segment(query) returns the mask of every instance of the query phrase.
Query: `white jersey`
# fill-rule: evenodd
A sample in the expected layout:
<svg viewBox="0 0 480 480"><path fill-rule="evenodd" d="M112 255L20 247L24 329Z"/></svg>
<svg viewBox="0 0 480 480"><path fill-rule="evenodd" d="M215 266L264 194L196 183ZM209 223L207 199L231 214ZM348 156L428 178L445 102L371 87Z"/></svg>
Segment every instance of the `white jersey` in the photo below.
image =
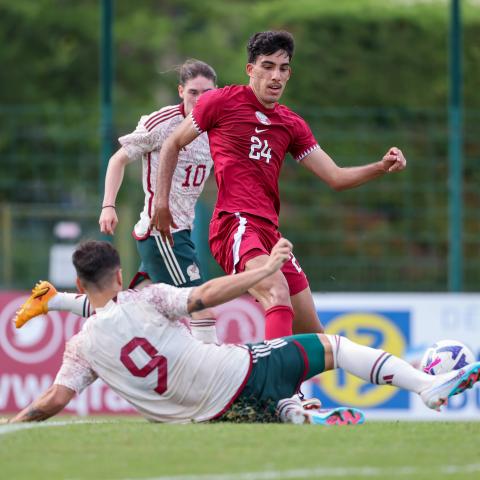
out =
<svg viewBox="0 0 480 480"><path fill-rule="evenodd" d="M144 239L151 235L159 235L156 230L151 231L149 226L153 208L153 201L155 193L159 154L164 141L185 118L183 104L173 106L167 106L147 116L142 116L134 132L119 138L120 143L131 160L143 160L143 186L145 194L145 201L143 210L140 215L140 219L134 228L133 235L138 239ZM206 133L199 136L179 152L178 163L173 176L169 202L173 218L178 228L171 231L192 230L195 211L195 206L211 170L213 163L210 153L208 137Z"/></svg>
<svg viewBox="0 0 480 480"><path fill-rule="evenodd" d="M63 385L79 393L98 377L129 402L145 417L154 421L176 423L209 420L223 413L242 388L251 368L251 357L247 348L239 345L224 345L205 344L193 338L188 329L178 320L187 314L187 301L191 288L178 288L164 284L156 284L138 291L131 290L120 293L115 301L111 301L103 308L96 309L96 314L88 319L80 332L67 342L63 362L54 383Z"/></svg>

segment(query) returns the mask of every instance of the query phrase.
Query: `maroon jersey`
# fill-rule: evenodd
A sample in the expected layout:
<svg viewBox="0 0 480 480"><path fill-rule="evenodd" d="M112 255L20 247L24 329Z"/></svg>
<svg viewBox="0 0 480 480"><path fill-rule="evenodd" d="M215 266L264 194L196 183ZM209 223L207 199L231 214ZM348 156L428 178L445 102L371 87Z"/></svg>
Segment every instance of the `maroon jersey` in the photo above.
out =
<svg viewBox="0 0 480 480"><path fill-rule="evenodd" d="M268 109L261 104L249 86L229 86L204 93L199 99L192 112L192 119L199 133L208 132L211 154L213 159L218 192L214 216L222 212L243 212L262 217L277 225L280 206L278 182L281 167L287 152L291 153L295 160L299 161L319 147L310 129L304 120L285 106L278 104L272 109Z"/></svg>

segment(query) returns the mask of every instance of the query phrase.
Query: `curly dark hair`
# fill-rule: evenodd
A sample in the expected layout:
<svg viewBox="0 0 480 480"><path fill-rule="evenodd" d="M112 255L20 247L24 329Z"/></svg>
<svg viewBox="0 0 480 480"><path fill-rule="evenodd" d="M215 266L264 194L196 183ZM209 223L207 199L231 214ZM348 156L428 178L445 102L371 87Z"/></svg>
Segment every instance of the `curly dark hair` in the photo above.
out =
<svg viewBox="0 0 480 480"><path fill-rule="evenodd" d="M105 284L120 267L120 258L118 252L110 243L102 241L95 241L92 240L83 242L77 247L72 256L72 260L78 276L81 281L91 284L100 289L105 286Z"/></svg>
<svg viewBox="0 0 480 480"><path fill-rule="evenodd" d="M261 55L270 55L280 50L286 51L290 61L292 59L294 51L294 40L292 35L286 31L267 31L265 32L258 32L251 36L247 45L248 63L255 63L256 59Z"/></svg>

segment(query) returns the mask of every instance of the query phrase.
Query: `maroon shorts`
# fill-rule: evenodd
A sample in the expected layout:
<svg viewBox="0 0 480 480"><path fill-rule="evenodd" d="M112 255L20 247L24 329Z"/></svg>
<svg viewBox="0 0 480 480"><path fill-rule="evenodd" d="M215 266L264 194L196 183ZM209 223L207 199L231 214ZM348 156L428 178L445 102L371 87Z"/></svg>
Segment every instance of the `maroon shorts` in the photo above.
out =
<svg viewBox="0 0 480 480"><path fill-rule="evenodd" d="M221 212L218 216L213 218L210 224L209 235L209 242L211 251L214 258L227 274L233 274L243 271L247 261L260 255L270 254L272 248L281 237L281 235L276 226L267 220L250 214ZM294 295L302 291L309 286L306 276L292 253L291 259L284 264L281 270L285 277L289 286L290 295Z"/></svg>

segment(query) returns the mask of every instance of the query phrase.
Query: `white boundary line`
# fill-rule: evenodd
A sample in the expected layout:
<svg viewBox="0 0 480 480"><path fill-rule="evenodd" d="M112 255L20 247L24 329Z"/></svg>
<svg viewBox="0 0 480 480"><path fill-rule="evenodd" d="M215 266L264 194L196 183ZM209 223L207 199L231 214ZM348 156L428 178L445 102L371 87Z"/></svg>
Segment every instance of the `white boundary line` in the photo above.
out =
<svg viewBox="0 0 480 480"><path fill-rule="evenodd" d="M400 476L406 476L412 478L416 475L423 474L428 474L432 479L436 474L457 476L461 474L480 472L480 464L468 464L466 465L446 465L432 468L427 466L423 468L412 466L407 466L396 468L387 468L362 466L356 467L321 467L306 469L302 469L279 471L247 472L243 473L221 474L183 475L167 476L143 478L127 478L121 480L275 480L330 477L349 478L352 476L359 477L379 477L384 478Z"/></svg>
<svg viewBox="0 0 480 480"><path fill-rule="evenodd" d="M97 421L81 420L79 421L56 421L41 423L20 423L0 425L0 436L12 433L19 431L24 430L39 428L57 427L70 426L80 424L96 424L119 423L114 421Z"/></svg>

